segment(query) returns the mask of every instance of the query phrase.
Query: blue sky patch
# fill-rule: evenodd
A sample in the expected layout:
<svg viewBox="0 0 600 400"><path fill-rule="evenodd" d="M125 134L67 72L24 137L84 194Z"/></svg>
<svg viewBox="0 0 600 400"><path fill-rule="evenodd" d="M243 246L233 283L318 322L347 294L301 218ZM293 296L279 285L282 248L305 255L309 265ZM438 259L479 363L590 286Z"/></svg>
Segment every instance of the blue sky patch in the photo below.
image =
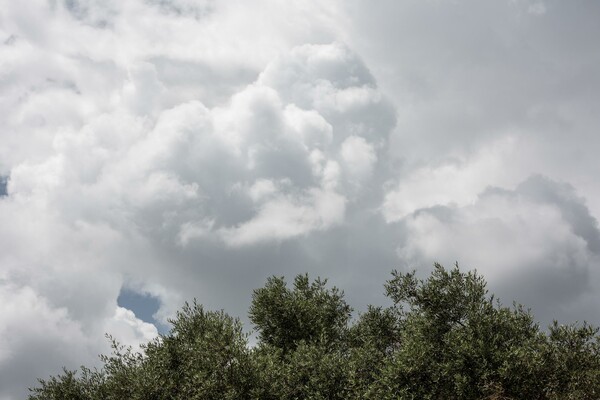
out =
<svg viewBox="0 0 600 400"><path fill-rule="evenodd" d="M168 332L168 327L156 320L153 316L160 307L160 303L159 299L148 294L143 294L126 288L122 288L117 300L118 305L133 311L137 318L141 319L145 322L154 324L160 333L164 333Z"/></svg>

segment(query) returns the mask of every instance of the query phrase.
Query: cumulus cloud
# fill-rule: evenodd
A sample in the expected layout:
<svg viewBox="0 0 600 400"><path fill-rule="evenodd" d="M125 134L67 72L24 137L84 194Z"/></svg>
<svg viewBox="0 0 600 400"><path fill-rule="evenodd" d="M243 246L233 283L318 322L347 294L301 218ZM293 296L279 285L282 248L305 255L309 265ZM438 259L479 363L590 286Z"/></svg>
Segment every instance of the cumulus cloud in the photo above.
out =
<svg viewBox="0 0 600 400"><path fill-rule="evenodd" d="M342 143L341 150L341 157L351 179L362 180L369 178L373 170L374 165L377 160L377 158L374 147L361 137L352 136L348 138Z"/></svg>
<svg viewBox="0 0 600 400"><path fill-rule="evenodd" d="M104 320L102 326L95 326L91 329L67 307L57 307L47 298L43 297L32 287L0 282L0 349L0 368L3 372L0 378L0 398L9 398L25 391L26 387L36 384L35 377L43 377L50 371L57 371L56 361L60 360L62 364L70 368L76 368L83 363L96 364L98 351L109 352L108 343L99 343L95 330L102 330L112 333L122 341L137 349L140 343L145 343L157 335L156 326L145 323L136 318L131 311L115 306L114 314ZM15 388L15 382L22 386Z"/></svg>
<svg viewBox="0 0 600 400"><path fill-rule="evenodd" d="M459 261L465 267L478 269L491 283L504 299L515 299L533 308L538 318L548 324L559 313L571 312L571 316L583 317L589 310L591 304L584 305L585 313L581 312L582 302L589 301L588 294L598 295L600 253L598 248L600 233L597 220L590 213L583 199L578 197L571 186L555 182L541 176L532 176L512 190L490 187L480 194L474 203L463 206L440 206L422 209L414 212L405 220L408 231L408 240L399 250L401 257L419 263L424 259L434 259L449 263ZM599 318L596 313L587 317Z"/></svg>
<svg viewBox="0 0 600 400"><path fill-rule="evenodd" d="M150 323L145 322L137 318L133 311L117 306L112 317L106 321L105 331L110 333L113 337L117 338L121 341L130 345L136 350L138 350L140 345L146 343L155 338L158 334L156 326Z"/></svg>
<svg viewBox="0 0 600 400"><path fill-rule="evenodd" d="M4 94L0 105L11 112L1 122L10 151L2 146L1 171L7 179L5 196L0 201L0 212L6 223L1 227L2 295L15 301L4 302L1 375L11 378L3 384L3 396L20 396L28 385L65 365L96 362L95 355L108 350L103 334L108 331L121 341L134 346L158 334L155 327L136 318L132 311L115 305L122 286L158 297L162 305L155 318L164 323L183 302L195 295L202 301L219 303L215 293L224 289L223 285L246 285L243 279L223 280L232 268L247 268L255 287L265 278L256 268L275 248L293 239L307 240L312 234L342 227L356 210L348 208L369 196L361 186L377 167L378 157L394 119L391 109L359 57L340 42L295 45L293 35L270 49L258 46L256 55L241 54L233 37L215 38L214 17L224 30L238 22L245 6L200 7L189 2L105 3L81 1L38 3L29 10L18 5L8 6L2 32L11 38L2 49ZM44 360L32 375L25 374L33 359L27 349L35 347ZM383 122L360 118L374 111L387 116ZM48 19L35 31L22 21ZM308 259L308 247L300 252L297 262ZM196 38L182 46L176 45L179 38ZM31 333L11 338L16 330ZM246 43L261 43L257 38L246 38ZM296 21L308 16L299 10ZM21 374L6 374L7 367ZM278 270L266 263L271 274ZM161 29L167 36L155 36ZM244 315L239 307L232 312ZM41 337L40 332L56 333Z"/></svg>
<svg viewBox="0 0 600 400"><path fill-rule="evenodd" d="M544 1L503 1L487 4L472 0L453 2L384 1L368 5L358 0L350 10L352 23L347 30L348 40L369 66L379 84L397 105L398 124L390 142L390 149L405 171L424 166L435 166L454 158L469 156L502 137L512 136L526 143L535 171L574 183L590 201L592 208L598 203L598 193L590 180L595 160L579 146L582 141L596 148L598 117L591 112L598 104L599 98L595 94L600 86L599 75L591 72L600 61L598 53L589 51L600 28L593 22L600 11L597 5L583 6L571 3ZM540 8L543 4L547 12L537 15L529 12ZM512 162L510 158L504 165L509 168ZM521 180L532 172L528 170Z"/></svg>
<svg viewBox="0 0 600 400"><path fill-rule="evenodd" d="M3 372L0 378L0 398L9 399L17 395L24 395L25 391L22 385L35 384L34 380L28 378L32 372L45 374L47 371L54 370L53 360L61 359L65 364L77 362L73 356L89 361L90 357L89 350L86 345L85 335L81 332L77 323L68 318L66 310L53 310L29 288L11 288L4 284L0 288L0 295L2 302L0 309L2 327L0 331L0 367ZM63 341L66 336L73 341L72 346ZM14 382L18 382L21 387L16 387ZM19 358L19 362L14 361Z"/></svg>
<svg viewBox="0 0 600 400"><path fill-rule="evenodd" d="M345 208L345 198L333 192L326 192L319 190L314 190L308 194L308 199L280 198L274 199L264 204L258 213L253 219L233 228L224 228L221 233L225 242L233 246L240 245L246 245L269 240L283 240L300 235L304 235L314 230L326 230L332 225L343 221Z"/></svg>
<svg viewBox="0 0 600 400"><path fill-rule="evenodd" d="M434 163L412 169L395 181L390 181L382 206L382 212L388 222L398 221L419 209L431 207L438 205L464 205L472 203L483 189L492 183L497 185L510 184L512 180L517 179L528 170L520 165L516 168L504 165L505 159L510 158L514 159L515 150L520 143L511 136L497 140L480 148L478 152L471 155L451 158L438 163Z"/></svg>
<svg viewBox="0 0 600 400"><path fill-rule="evenodd" d="M261 286L267 276L303 273L325 276L345 290L356 309L384 301L381 286L392 268L425 268L435 260L479 268L506 299L516 298L534 307L540 317L597 319L598 266L600 197L597 181L598 76L597 5L538 1L460 2L380 1L321 2L149 0L145 1L35 0L27 3L3 1L0 19L0 251L0 398L23 398L27 386L65 366L95 363L97 354L108 350L104 331L133 346L156 335L156 329L116 303L122 289L153 296L161 302L154 318L164 324L185 301L195 297L206 306L245 316L252 289Z"/></svg>

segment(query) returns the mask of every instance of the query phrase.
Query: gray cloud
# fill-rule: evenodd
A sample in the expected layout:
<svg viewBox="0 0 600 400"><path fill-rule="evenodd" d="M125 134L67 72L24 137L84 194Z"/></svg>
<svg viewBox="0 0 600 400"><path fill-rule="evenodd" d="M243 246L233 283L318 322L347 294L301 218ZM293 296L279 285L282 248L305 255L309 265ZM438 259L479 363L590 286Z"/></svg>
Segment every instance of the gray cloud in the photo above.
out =
<svg viewBox="0 0 600 400"><path fill-rule="evenodd" d="M563 219L569 223L574 234L585 240L587 246L590 251L597 254L600 253L600 232L598 228L598 221L590 213L583 200L575 195L575 190L571 185L565 184L558 184L540 176L535 176L520 184L517 188L516 191L540 202L555 204L560 210Z"/></svg>
<svg viewBox="0 0 600 400"><path fill-rule="evenodd" d="M5 176L0 176L0 197L3 197L8 195L7 187L8 181L9 178Z"/></svg>
<svg viewBox="0 0 600 400"><path fill-rule="evenodd" d="M597 131L600 120L595 110L599 105L600 76L595 70L600 61L598 53L592 50L594 38L600 34L596 19L600 13L599 5L581 2L539 1L503 1L491 3L465 0L454 2L414 1L354 2L349 33L353 47L367 63L381 86L397 105L398 115L397 131L391 137L391 151L403 167L400 173L410 175L415 167L429 167L471 157L503 138L510 138L516 142L515 148L503 155L502 167L489 172L485 183L475 193L488 184L513 186L532 174L539 173L572 183L587 198L594 213L598 214L599 194L593 178L598 172L598 165L592 152L582 150L582 145L597 149L599 145ZM507 168L512 179L502 176Z"/></svg>
<svg viewBox="0 0 600 400"><path fill-rule="evenodd" d="M584 201L577 196L570 185L558 183L541 176L532 176L512 190L497 188L487 188L473 204L460 207L454 206L441 206L418 210L404 221L408 230L408 239L399 250L404 257L422 265L424 260L439 260L449 264L459 260L465 268L476 268L488 278L492 286L505 302L516 300L532 308L536 317L545 324L558 316L570 321L587 319L597 320L600 315L589 312L589 302L597 302L597 289L600 277L600 259L597 247L597 241L600 234L597 221L590 213Z"/></svg>
<svg viewBox="0 0 600 400"><path fill-rule="evenodd" d="M542 322L550 318L600 320L596 307L600 284L598 272L600 193L597 183L599 58L594 40L598 35L598 7L588 2L512 1L282 2L266 0L257 2L44 0L6 4L0 16L0 136L0 175L8 176L0 208L0 398L21 398L37 377L57 372L62 365L94 364L96 354L107 351L104 331L133 346L157 334L156 329L116 302L123 288L161 301L154 318L164 322L186 300L196 297L208 307L245 316L252 289L261 286L268 275L291 275L304 272L331 278L331 282L346 290L350 302L360 311L369 303L384 303L382 284L392 268L428 270L434 261L479 268L505 301L518 300L530 305Z"/></svg>

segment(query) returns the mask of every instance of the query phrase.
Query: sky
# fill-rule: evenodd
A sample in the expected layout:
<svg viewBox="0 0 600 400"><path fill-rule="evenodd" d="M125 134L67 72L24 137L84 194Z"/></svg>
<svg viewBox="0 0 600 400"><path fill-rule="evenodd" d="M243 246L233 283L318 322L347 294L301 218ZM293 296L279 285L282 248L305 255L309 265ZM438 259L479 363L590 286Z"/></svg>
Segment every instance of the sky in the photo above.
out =
<svg viewBox="0 0 600 400"><path fill-rule="evenodd" d="M600 2L589 0L381 0L223 1L201 0L0 0L0 400L23 399L36 380L79 365L99 365L98 354L109 352L105 332L134 347L168 331L168 321L184 302L195 298L208 309L224 310L242 319L248 332L247 312L252 294L270 275L292 277L304 271L344 290L348 301L358 314L370 304L388 304L382 286L394 268L426 277L435 262L480 271L503 304L524 303L543 327L554 319L567 323L584 320L600 326L600 185L600 111Z"/></svg>

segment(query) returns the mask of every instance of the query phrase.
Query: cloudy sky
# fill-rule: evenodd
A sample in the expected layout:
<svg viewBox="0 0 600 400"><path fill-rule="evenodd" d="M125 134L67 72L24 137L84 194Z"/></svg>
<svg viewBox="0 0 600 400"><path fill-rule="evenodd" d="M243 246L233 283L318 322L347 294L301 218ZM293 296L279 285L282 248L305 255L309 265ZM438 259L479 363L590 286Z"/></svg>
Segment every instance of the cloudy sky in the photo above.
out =
<svg viewBox="0 0 600 400"><path fill-rule="evenodd" d="M106 331L132 346L154 337L184 301L196 298L210 309L222 309L245 319L252 291L273 274L291 277L302 272L329 278L331 283L345 290L348 301L360 312L370 304L385 304L382 285L392 269L415 270L425 277L434 261L480 271L506 305L515 300L526 304L544 326L551 320L600 322L600 184L600 111L600 2L541 0L222 1L200 0L0 0L0 400L24 398L28 386L65 366L92 365L107 348Z"/></svg>

